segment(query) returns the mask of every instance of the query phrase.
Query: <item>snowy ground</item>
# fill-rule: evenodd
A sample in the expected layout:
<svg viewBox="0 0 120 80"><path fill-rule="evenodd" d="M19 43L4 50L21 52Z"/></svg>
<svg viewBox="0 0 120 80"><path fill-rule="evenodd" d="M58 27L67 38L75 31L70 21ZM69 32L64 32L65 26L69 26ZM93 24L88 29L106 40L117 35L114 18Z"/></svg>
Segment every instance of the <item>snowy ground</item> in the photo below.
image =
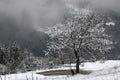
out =
<svg viewBox="0 0 120 80"><path fill-rule="evenodd" d="M80 68L84 70L88 70L93 71L92 73L87 75L83 75L79 74L74 76L67 75L61 76L63 75L55 76L47 76L36 74L38 72L47 71L45 70L39 70L25 73L13 74L2 76L1 74L0 79L1 80L120 80L120 61L118 61L114 60L116 61L110 60L108 61L107 61L104 63L100 63L99 61L95 62L90 62L84 63L84 67L80 66ZM70 66L66 64L67 65L64 65L61 67L57 69L51 69L54 70L64 69L68 69L70 68L66 66ZM71 65L74 66L74 64Z"/></svg>

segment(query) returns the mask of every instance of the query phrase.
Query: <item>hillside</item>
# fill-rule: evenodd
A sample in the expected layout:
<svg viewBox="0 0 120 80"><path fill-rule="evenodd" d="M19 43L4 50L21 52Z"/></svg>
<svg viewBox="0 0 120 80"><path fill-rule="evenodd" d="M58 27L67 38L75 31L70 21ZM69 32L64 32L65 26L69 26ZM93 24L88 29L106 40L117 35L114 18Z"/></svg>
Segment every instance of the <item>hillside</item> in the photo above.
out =
<svg viewBox="0 0 120 80"><path fill-rule="evenodd" d="M58 67L60 68L56 68L44 70L38 70L30 72L22 73L13 74L5 75L1 75L1 80L102 80L100 79L105 80L119 80L120 74L120 61L112 60L107 60L109 61L105 61L105 63L100 63L100 61L92 62L88 62L84 63L84 66L80 66L81 70L91 71L93 73L87 74L78 74L73 76L71 75L56 75L46 76L38 74L36 74L36 73L48 71L59 70L64 70L69 69L71 68L66 66L68 66L68 64L61 66ZM74 66L74 64L71 65ZM72 68L74 68L73 66Z"/></svg>

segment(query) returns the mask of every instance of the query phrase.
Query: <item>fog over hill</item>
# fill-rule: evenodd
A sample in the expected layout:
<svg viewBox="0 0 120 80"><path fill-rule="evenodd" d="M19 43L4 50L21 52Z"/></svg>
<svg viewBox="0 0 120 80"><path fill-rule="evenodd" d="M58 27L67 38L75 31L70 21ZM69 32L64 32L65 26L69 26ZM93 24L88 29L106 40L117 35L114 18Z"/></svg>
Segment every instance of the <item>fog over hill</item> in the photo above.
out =
<svg viewBox="0 0 120 80"><path fill-rule="evenodd" d="M102 9L105 14L107 13L113 19L116 24L116 26L111 29L110 32L114 37L114 40L118 42L115 46L115 48L110 52L113 54L118 55L120 51L120 36L118 35L116 35L120 33L120 27L119 29L120 21L119 23L120 17L120 1L118 0L0 0L0 41L3 43L10 43L15 41L21 46L30 49L30 51L34 53L35 54L43 54L43 51L46 50L46 42L49 40L48 35L47 36L44 32L44 30L51 26L55 25L56 23L61 22L65 14L66 16L67 14L67 6L65 5L72 5L80 9L81 8L86 8L90 7L94 9L98 10Z"/></svg>
<svg viewBox="0 0 120 80"><path fill-rule="evenodd" d="M48 36L47 35L43 33L45 31L42 31L48 27L48 26L52 26L56 23L60 21L62 16L65 12L65 5L61 2L57 0L22 0L0 0L0 41L3 43L11 43L15 41L21 46L27 48L31 49L29 50L36 54L42 54L42 51L45 50L46 46L46 41L48 40ZM40 31L42 32L38 32L39 31Z"/></svg>

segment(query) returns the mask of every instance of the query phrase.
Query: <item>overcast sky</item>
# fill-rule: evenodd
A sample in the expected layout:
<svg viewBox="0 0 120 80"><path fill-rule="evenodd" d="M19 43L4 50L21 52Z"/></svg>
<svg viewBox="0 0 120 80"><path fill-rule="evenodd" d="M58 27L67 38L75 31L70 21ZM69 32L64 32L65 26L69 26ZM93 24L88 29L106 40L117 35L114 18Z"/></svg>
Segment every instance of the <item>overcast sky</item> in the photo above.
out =
<svg viewBox="0 0 120 80"><path fill-rule="evenodd" d="M69 4L73 4L72 5L81 7L82 6L86 7L87 6L91 6L95 8L103 8L112 10L118 12L120 12L120 0L0 0L0 23L1 23L3 19L4 21L7 20L7 18L12 18L12 22L16 21L15 22L18 26L16 27L20 26L20 28L27 29L29 27L33 28L37 28L38 30L38 27L42 28L47 26L51 26L55 24L57 21L61 20L61 18L64 14L66 10L64 9L66 9L65 5L69 3ZM4 19L5 17L5 20Z"/></svg>
<svg viewBox="0 0 120 80"><path fill-rule="evenodd" d="M64 3L61 2L57 0L0 0L0 21L2 21L4 17L5 18L13 18L11 19L16 21L14 22L19 25L22 25L23 28L23 26L26 27L24 26L30 27L28 26L32 27L30 26L35 27L43 27L52 25L56 22L59 21L60 17L63 15L65 10Z"/></svg>

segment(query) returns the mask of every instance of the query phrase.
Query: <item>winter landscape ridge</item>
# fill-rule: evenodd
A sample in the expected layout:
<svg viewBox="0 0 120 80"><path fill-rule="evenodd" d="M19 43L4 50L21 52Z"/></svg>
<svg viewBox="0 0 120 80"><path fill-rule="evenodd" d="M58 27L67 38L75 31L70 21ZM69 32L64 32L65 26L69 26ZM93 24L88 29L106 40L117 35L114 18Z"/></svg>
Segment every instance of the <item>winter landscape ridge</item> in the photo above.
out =
<svg viewBox="0 0 120 80"><path fill-rule="evenodd" d="M120 0L0 0L0 80L120 80L120 23Z"/></svg>

